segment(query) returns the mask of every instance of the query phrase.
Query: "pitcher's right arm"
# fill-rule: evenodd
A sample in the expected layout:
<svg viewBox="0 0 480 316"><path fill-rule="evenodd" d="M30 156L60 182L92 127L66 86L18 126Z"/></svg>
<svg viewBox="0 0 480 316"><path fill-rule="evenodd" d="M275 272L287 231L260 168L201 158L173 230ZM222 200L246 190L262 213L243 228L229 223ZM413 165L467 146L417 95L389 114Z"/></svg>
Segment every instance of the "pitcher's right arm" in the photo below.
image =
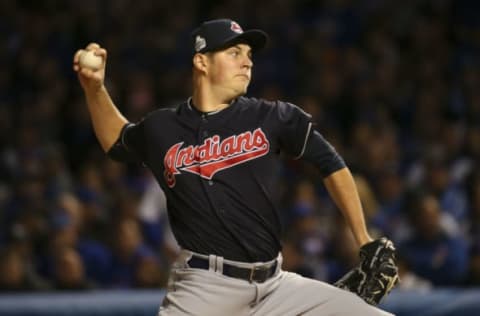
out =
<svg viewBox="0 0 480 316"><path fill-rule="evenodd" d="M91 43L84 49L80 49L75 53L73 61L73 69L77 72L80 83L84 91L95 134L104 151L107 153L117 140L123 127L128 121L120 112L114 104L104 84L106 63L107 55L107 51L99 45L95 43ZM103 61L102 65L98 70L94 70L83 67L79 64L79 57L85 51L93 51L98 56L102 57Z"/></svg>

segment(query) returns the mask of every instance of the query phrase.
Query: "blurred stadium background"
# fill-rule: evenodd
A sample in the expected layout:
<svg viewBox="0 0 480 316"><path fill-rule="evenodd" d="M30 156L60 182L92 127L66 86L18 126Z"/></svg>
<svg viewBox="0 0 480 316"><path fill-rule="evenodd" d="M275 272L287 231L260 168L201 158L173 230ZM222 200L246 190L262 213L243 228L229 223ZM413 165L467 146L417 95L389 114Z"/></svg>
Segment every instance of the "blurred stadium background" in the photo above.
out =
<svg viewBox="0 0 480 316"><path fill-rule="evenodd" d="M94 137L82 92L72 69L73 53L94 40L109 50L106 84L119 109L133 122L151 110L176 104L190 95L190 69L189 32L203 20L230 16L245 28L262 28L272 37L267 50L254 58L254 78L248 95L293 102L312 114L319 131L338 149L354 172L370 229L374 235L389 235L399 249L402 283L384 303L385 308L400 315L479 315L480 307L480 217L480 1L468 0L348 0L196 1L66 0L25 1L0 0L0 291L0 315L27 315L153 315L161 299L169 265L178 248L167 225L164 196L147 170L137 165L122 165L107 159ZM357 253L348 230L327 196L318 173L306 164L285 160L279 168L279 203L285 229L285 269L332 283L357 262Z"/></svg>

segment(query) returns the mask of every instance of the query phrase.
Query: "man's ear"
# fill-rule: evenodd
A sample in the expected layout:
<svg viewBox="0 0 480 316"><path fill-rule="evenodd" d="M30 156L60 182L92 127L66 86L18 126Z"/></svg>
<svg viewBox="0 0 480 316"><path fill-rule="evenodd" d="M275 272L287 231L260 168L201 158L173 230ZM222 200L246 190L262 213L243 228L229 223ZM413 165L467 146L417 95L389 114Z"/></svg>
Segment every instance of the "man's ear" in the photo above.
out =
<svg viewBox="0 0 480 316"><path fill-rule="evenodd" d="M199 53L198 53L193 56L193 60L192 60L194 68L204 73L207 73L207 69L208 61L207 55Z"/></svg>

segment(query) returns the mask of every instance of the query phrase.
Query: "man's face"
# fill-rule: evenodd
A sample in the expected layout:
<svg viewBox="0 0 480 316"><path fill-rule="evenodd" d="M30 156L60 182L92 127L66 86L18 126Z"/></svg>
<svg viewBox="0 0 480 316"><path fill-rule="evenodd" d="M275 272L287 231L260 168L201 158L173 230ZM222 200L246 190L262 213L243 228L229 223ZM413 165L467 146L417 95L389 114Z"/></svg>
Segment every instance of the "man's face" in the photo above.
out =
<svg viewBox="0 0 480 316"><path fill-rule="evenodd" d="M208 77L213 87L223 90L226 96L233 98L246 93L249 84L251 79L251 71L253 64L251 47L246 44L237 44L224 50L208 54L209 61L208 68Z"/></svg>

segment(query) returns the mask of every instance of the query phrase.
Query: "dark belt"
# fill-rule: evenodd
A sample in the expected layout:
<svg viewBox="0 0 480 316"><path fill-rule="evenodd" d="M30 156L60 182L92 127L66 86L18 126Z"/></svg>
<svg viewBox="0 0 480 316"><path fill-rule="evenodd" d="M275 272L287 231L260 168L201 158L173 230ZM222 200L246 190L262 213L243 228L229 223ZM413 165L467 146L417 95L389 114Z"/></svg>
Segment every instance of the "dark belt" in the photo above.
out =
<svg viewBox="0 0 480 316"><path fill-rule="evenodd" d="M277 266L277 259L273 264L269 265L261 265L255 266L251 268L245 268L231 265L227 263L223 263L223 275L234 278L241 279L245 280L249 282L254 282L263 283L275 274ZM193 255L191 259L187 262L189 267L193 268L209 270L209 259L203 258Z"/></svg>

